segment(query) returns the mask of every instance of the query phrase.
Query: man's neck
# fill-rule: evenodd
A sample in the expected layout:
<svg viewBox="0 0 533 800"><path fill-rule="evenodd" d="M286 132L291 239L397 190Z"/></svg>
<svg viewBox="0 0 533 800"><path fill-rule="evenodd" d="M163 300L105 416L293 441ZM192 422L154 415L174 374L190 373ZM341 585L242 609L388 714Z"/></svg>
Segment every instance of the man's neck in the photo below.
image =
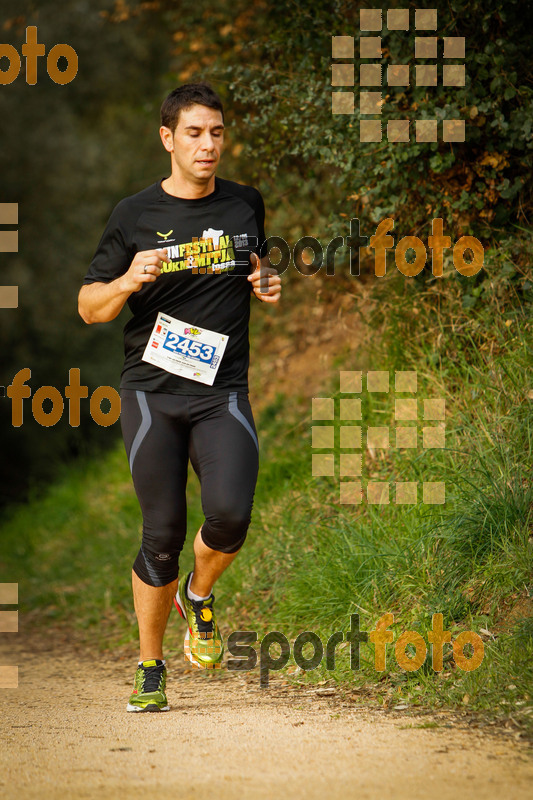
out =
<svg viewBox="0 0 533 800"><path fill-rule="evenodd" d="M170 177L163 180L161 186L165 192L173 196L184 199L198 199L212 193L215 189L215 177L214 175L205 183L198 184L183 180L172 174Z"/></svg>

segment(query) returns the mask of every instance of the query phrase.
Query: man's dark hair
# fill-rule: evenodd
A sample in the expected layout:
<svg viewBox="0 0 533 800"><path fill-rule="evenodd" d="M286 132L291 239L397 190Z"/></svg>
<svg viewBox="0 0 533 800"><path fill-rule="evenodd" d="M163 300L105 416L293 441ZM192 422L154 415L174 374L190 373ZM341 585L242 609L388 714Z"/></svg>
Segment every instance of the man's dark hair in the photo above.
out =
<svg viewBox="0 0 533 800"><path fill-rule="evenodd" d="M185 84L173 90L164 101L161 107L161 125L168 128L174 133L179 120L180 110L187 109L196 104L203 105L221 112L222 116L222 120L224 123L224 115L222 102L220 98L207 82L201 82L199 83Z"/></svg>

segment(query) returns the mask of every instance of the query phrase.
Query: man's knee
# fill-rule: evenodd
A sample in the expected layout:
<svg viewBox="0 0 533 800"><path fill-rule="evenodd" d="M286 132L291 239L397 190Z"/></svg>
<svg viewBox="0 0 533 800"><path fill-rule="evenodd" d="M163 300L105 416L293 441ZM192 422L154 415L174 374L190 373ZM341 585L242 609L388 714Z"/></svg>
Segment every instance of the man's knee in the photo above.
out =
<svg viewBox="0 0 533 800"><path fill-rule="evenodd" d="M152 534L144 529L142 543L134 563L133 568L137 575L146 583L153 586L163 586L178 578L179 566L179 558L183 544L183 537L177 537L175 530L171 528L158 530L157 535Z"/></svg>
<svg viewBox="0 0 533 800"><path fill-rule="evenodd" d="M221 508L216 512L208 515L201 530L201 537L204 543L212 549L226 553L233 553L240 549L245 541L251 518L250 511L242 512L237 509Z"/></svg>

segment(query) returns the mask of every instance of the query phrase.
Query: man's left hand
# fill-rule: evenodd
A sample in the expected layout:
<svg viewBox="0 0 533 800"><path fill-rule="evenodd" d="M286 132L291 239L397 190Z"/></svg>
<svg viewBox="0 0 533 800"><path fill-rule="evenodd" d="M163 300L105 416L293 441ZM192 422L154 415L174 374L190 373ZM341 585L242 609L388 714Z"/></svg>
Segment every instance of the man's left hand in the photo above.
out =
<svg viewBox="0 0 533 800"><path fill-rule="evenodd" d="M269 302L273 303L279 301L281 294L281 279L275 268L270 265L268 256L265 256L260 260L256 253L252 252L250 258L255 271L246 278L252 283L252 289L256 297L263 302Z"/></svg>

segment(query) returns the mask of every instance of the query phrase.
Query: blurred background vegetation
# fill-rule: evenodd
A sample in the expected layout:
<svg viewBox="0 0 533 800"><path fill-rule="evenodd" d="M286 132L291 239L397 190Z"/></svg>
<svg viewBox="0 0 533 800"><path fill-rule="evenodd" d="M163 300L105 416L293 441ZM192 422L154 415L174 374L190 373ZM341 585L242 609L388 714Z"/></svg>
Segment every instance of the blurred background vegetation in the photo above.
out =
<svg viewBox="0 0 533 800"><path fill-rule="evenodd" d="M362 235L371 236L382 217L393 216L395 241L409 233L427 240L433 218L441 217L452 242L466 233L478 237L485 247L485 267L473 278L460 277L447 257L444 279L433 279L429 263L418 277L406 280L390 264L386 278L374 279L373 259L363 258L361 280L349 276L347 247L333 277L303 277L291 266L284 278L284 300L278 309L252 308L253 390L259 398L309 345L309 315L315 340L327 346L332 310L358 322L357 353L348 341L326 379L331 397L338 394L338 369L416 369L424 396L447 396L447 449L431 455L431 466L447 485L447 506L339 506L337 478L311 479L309 388L295 381L257 410L263 459L249 543L217 586L225 628L282 629L290 639L309 626L322 635L347 626L349 613L362 612L366 629L385 611L394 611L399 627L429 628L431 612L443 612L451 630L481 630L489 656L479 671L460 675L449 658L440 677L426 668L410 676L391 667L376 688L367 652L357 686L388 706L396 702L467 706L532 720L533 609L531 304L533 97L530 49L531 3L489 0L383 3L381 7L438 8L438 35L466 37L466 87L388 89L383 117L466 119L465 143L360 144L358 116L331 115L331 35L359 35L359 2L204 1L64 0L58 16L55 2L3 2L0 35L20 51L26 25L35 24L47 48L64 41L78 51L80 71L71 85L55 86L41 64L38 85L27 86L22 76L0 91L2 202L19 202L20 252L0 255L4 284L19 284L20 308L0 312L3 385L22 367L32 368L31 387L67 385L69 367L79 367L90 392L102 383L118 387L122 353L120 323L86 327L77 314L77 292L114 203L169 173L158 135L160 101L178 84L207 79L222 97L226 108L227 144L219 175L258 186L265 198L267 235L280 235L292 244L306 234L326 245L335 235L348 236L350 218L360 218ZM12 428L9 400L0 400L2 451L0 497L4 504L33 497L31 503L5 513L0 579L12 580L24 562L20 607L38 620L73 624L106 647L136 638L128 575L139 541L140 517L116 423L110 430L94 424L86 408L79 430L68 426L67 413L53 429L36 425L27 400L23 426ZM391 452L365 455L371 477L425 475L427 452L409 458ZM383 26L384 62L414 63L414 32L389 31ZM292 672L300 680L354 681L345 662L333 674ZM366 424L380 424L391 409L367 398ZM191 531L202 522L197 486L191 485ZM285 363L279 358L279 336L284 335ZM184 569L190 565L190 548L183 556Z"/></svg>

